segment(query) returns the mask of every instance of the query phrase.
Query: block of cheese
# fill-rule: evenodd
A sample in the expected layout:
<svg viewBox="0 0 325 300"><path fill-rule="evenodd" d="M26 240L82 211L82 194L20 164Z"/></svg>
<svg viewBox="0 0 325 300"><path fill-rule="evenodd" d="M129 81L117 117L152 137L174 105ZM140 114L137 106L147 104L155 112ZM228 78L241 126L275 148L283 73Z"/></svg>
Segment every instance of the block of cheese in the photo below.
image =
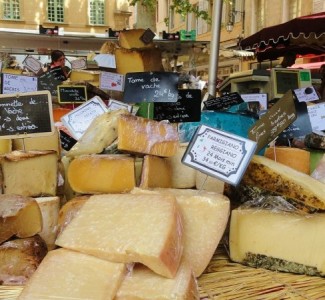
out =
<svg viewBox="0 0 325 300"><path fill-rule="evenodd" d="M75 192L83 194L115 193L124 193L132 190L135 186L134 158L126 155L120 155L116 154L114 155L94 154L92 155L81 155L72 160L68 168L67 178L71 187Z"/></svg>
<svg viewBox="0 0 325 300"><path fill-rule="evenodd" d="M36 235L31 237L25 238L12 239L1 244L0 247L0 284L7 285L24 285L31 277L47 253L48 251L45 241L38 235Z"/></svg>
<svg viewBox="0 0 325 300"><path fill-rule="evenodd" d="M260 155L254 155L250 162L242 179L241 183L248 185L255 186L278 193L306 205L317 209L324 210L325 208L325 185L317 180L306 174L287 166Z"/></svg>
<svg viewBox="0 0 325 300"><path fill-rule="evenodd" d="M136 28L138 29L133 29L120 31L118 39L119 46L122 48L129 49L135 49L150 48L154 47L154 46L153 42L147 43L143 42L141 38L141 36L145 33L146 29Z"/></svg>
<svg viewBox="0 0 325 300"><path fill-rule="evenodd" d="M117 132L118 122L119 117L123 114L129 114L128 110L120 109L104 113L96 117L91 123L82 136L77 142L66 154L69 158L70 157L86 154L97 154L103 152L103 150L114 142L118 136Z"/></svg>
<svg viewBox="0 0 325 300"><path fill-rule="evenodd" d="M314 178L320 181L320 182L325 183L325 153L313 171L311 175Z"/></svg>
<svg viewBox="0 0 325 300"><path fill-rule="evenodd" d="M196 169L195 185L197 190L205 190L220 193L222 194L224 191L225 182L219 179L208 175L197 170Z"/></svg>
<svg viewBox="0 0 325 300"><path fill-rule="evenodd" d="M16 194L33 197L44 196L56 196L58 169L58 157L56 151L52 150L44 151L19 151L17 150L2 156L1 163L3 178L3 194Z"/></svg>
<svg viewBox="0 0 325 300"><path fill-rule="evenodd" d="M167 300L171 299L186 300L200 300L197 283L189 263L185 262L182 262L176 275L173 279L163 277L156 274L144 266L140 265L136 265L128 276L123 281L117 293L115 300L135 299L140 300L149 300L156 299Z"/></svg>
<svg viewBox="0 0 325 300"><path fill-rule="evenodd" d="M73 157L67 157L65 154L63 157L62 155L61 161L63 168L64 175L63 192L65 200L68 201L76 196L77 193L74 192L71 187L67 178L67 174L68 170L70 164L73 159Z"/></svg>
<svg viewBox="0 0 325 300"><path fill-rule="evenodd" d="M230 202L228 198L222 194L211 192L186 189L164 189L144 190L137 188L131 191L135 194L148 194L157 193L163 195L175 195L183 217L184 237L184 242L183 259L190 262L194 273L196 277L200 276L208 265L224 233L228 222L230 210Z"/></svg>
<svg viewBox="0 0 325 300"><path fill-rule="evenodd" d="M52 134L48 136L32 137L28 138L13 139L13 150L21 150L25 151L36 150L40 151L43 150L53 150L57 152L58 156L60 156L61 150L61 145L58 131L56 128L53 133L54 134Z"/></svg>
<svg viewBox="0 0 325 300"><path fill-rule="evenodd" d="M70 81L80 81L95 82L99 82L100 71L96 71L82 70L73 69L70 74Z"/></svg>
<svg viewBox="0 0 325 300"><path fill-rule="evenodd" d="M41 211L42 219L42 229L39 234L47 244L48 250L51 250L55 248L55 240L57 236L58 224L58 220L60 204L60 198L56 196L54 197L39 197L35 199L39 206Z"/></svg>
<svg viewBox="0 0 325 300"><path fill-rule="evenodd" d="M43 260L17 299L21 300L50 299L76 299L81 300L114 299L116 293L125 275L125 265L102 260L92 256L64 249L57 249L49 252Z"/></svg>
<svg viewBox="0 0 325 300"><path fill-rule="evenodd" d="M85 253L115 262L121 262L125 263L136 262L142 263L159 275L169 278L176 276L183 250L182 235L182 224L181 215L175 197L171 196L150 195L114 194L93 195L84 204L78 213L58 237L56 242L58 246Z"/></svg>
<svg viewBox="0 0 325 300"><path fill-rule="evenodd" d="M141 179L142 170L143 162L143 157L136 157L135 160L135 174L136 182L136 186L139 186Z"/></svg>
<svg viewBox="0 0 325 300"><path fill-rule="evenodd" d="M229 243L230 251L230 257L233 261L255 267L267 268L273 270L312 275L325 276L325 237L323 233L325 224L325 214L296 214L292 212L286 212L257 209L234 209L231 214Z"/></svg>
<svg viewBox="0 0 325 300"><path fill-rule="evenodd" d="M0 154L3 154L8 153L12 151L12 140L10 139L0 139Z"/></svg>
<svg viewBox="0 0 325 300"><path fill-rule="evenodd" d="M165 188L171 188L171 181L172 171L169 164L167 162L165 158L149 155L144 156L141 176L140 187L143 188L154 188L158 187Z"/></svg>
<svg viewBox="0 0 325 300"><path fill-rule="evenodd" d="M118 149L121 151L125 151L134 153L147 154L164 157L169 157L175 155L179 146L179 141L177 129L175 125L161 121L161 122L131 115L123 115L119 118L118 129Z"/></svg>
<svg viewBox="0 0 325 300"><path fill-rule="evenodd" d="M125 74L133 72L148 72L163 71L162 60L162 55L160 49L156 48L145 49L137 50L130 50L121 48L117 48L115 52L116 65L116 69L117 73L125 75Z"/></svg>
<svg viewBox="0 0 325 300"><path fill-rule="evenodd" d="M32 236L38 233L42 230L42 218L41 211L37 202L33 198L17 195L11 194L9 195L0 195L0 244L8 239L14 235L21 238L28 237Z"/></svg>
<svg viewBox="0 0 325 300"><path fill-rule="evenodd" d="M196 173L195 169L190 167L189 167L181 162L181 160L187 148L188 144L189 143L181 143L179 146L175 155L171 157L167 158L167 161L170 166L172 171L171 178L171 187L174 188L195 188Z"/></svg>
<svg viewBox="0 0 325 300"><path fill-rule="evenodd" d="M277 147L270 147L266 148L264 152L264 156L278 162L286 165L290 167L306 174L310 174L310 152L299 148L281 146Z"/></svg>

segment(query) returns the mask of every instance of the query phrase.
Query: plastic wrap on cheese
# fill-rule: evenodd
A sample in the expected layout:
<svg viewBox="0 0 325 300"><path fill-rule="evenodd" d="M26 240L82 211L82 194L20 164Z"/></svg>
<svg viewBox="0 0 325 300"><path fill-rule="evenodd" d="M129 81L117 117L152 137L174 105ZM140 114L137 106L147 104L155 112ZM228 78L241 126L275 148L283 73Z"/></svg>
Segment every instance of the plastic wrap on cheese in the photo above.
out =
<svg viewBox="0 0 325 300"><path fill-rule="evenodd" d="M43 260L36 271L26 285L18 298L20 300L53 299L78 299L90 300L105 299L109 300L114 298L119 287L126 273L126 268L124 264L105 261L89 255L65 249L57 249L49 252Z"/></svg>
<svg viewBox="0 0 325 300"><path fill-rule="evenodd" d="M159 275L169 278L175 277L179 266L183 251L183 232L181 212L174 196L168 195L143 195L121 194L105 194L91 196L83 205L79 212L61 233L56 241L58 246L81 252L115 262L131 263L136 262L142 263Z"/></svg>
<svg viewBox="0 0 325 300"><path fill-rule="evenodd" d="M175 155L179 146L179 139L176 125L163 121L160 122L144 118L131 115L123 115L119 118L118 129L118 149L121 151L125 151L133 153L147 154L164 157L169 157Z"/></svg>

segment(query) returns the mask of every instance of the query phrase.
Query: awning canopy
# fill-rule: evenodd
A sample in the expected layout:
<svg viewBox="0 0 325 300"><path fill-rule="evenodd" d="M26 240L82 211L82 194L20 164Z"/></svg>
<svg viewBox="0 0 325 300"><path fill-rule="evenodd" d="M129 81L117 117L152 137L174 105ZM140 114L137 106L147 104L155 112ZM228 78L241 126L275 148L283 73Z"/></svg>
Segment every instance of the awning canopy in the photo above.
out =
<svg viewBox="0 0 325 300"><path fill-rule="evenodd" d="M289 51L300 55L313 54L325 54L325 12L299 17L278 25L267 27L244 39L240 43L241 49L253 51L256 55L259 62L268 59L274 60L282 56Z"/></svg>

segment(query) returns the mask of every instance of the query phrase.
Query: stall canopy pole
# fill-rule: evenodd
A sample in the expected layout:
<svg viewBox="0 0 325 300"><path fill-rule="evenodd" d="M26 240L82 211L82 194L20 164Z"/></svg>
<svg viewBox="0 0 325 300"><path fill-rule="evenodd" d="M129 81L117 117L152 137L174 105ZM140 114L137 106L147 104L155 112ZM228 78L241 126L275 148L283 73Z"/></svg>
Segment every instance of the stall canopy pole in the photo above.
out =
<svg viewBox="0 0 325 300"><path fill-rule="evenodd" d="M208 80L208 92L212 97L216 96L216 86L217 76L218 64L219 52L220 38L221 26L222 10L222 6L223 0L214 0L213 8L212 21L212 31L210 47L209 69Z"/></svg>

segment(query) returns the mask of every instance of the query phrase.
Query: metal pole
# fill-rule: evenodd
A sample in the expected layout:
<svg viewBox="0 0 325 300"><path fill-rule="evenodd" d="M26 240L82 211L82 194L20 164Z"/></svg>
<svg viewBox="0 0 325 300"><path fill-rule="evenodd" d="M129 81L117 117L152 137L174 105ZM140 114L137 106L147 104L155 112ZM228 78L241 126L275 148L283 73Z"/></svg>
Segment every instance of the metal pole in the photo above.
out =
<svg viewBox="0 0 325 300"><path fill-rule="evenodd" d="M220 35L221 29L222 7L223 0L214 0L213 8L212 21L212 31L210 47L209 69L208 82L208 94L214 97L216 96L216 87L219 53Z"/></svg>

